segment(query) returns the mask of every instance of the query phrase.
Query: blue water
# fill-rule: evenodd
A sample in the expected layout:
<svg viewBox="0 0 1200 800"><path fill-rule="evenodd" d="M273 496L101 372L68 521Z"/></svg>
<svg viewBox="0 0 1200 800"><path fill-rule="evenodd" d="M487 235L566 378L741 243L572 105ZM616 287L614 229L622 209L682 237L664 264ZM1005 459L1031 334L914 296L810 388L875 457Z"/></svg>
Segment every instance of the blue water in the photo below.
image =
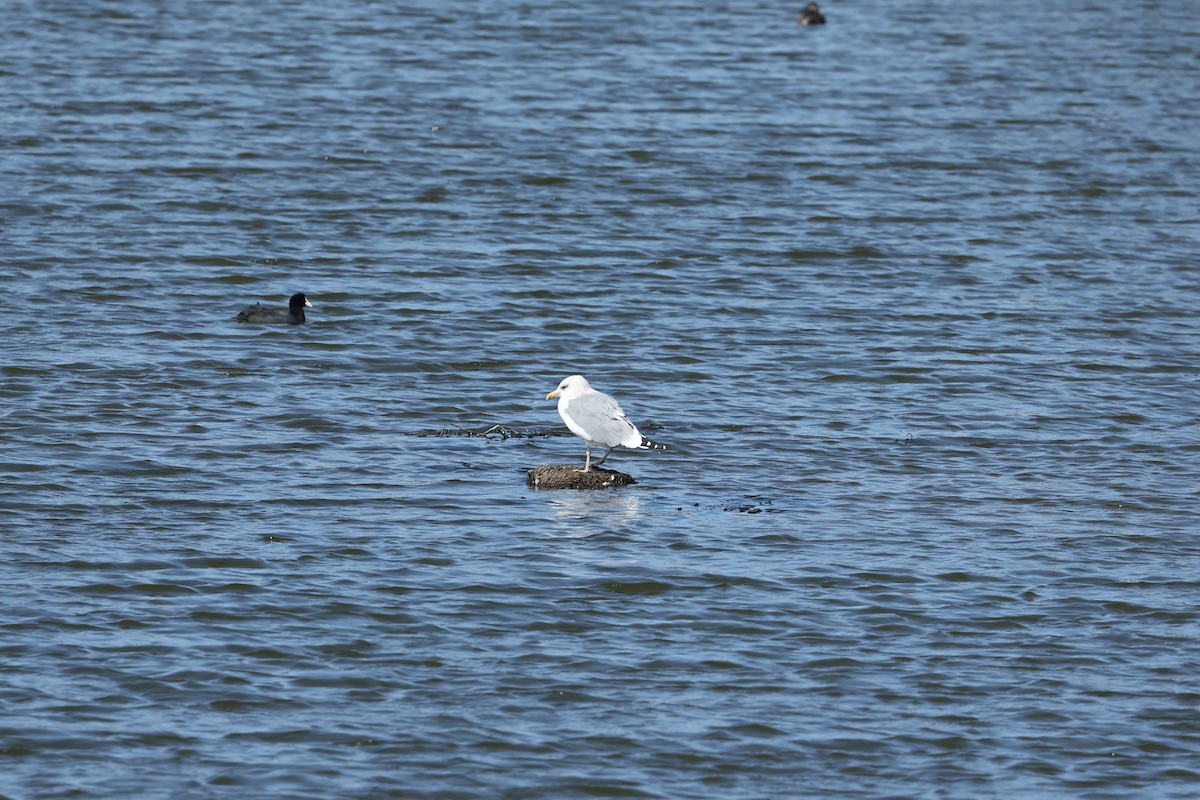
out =
<svg viewBox="0 0 1200 800"><path fill-rule="evenodd" d="M1195 797L1200 790L1199 539L1200 170L1196 81L1200 18L1187 3L1032 3L823 3L828 25L801 29L794 8L759 2L320 3L11 3L0 33L0 651L0 797L361 798ZM584 458L545 394L574 372L618 398L632 420L667 452L616 451L607 463L638 483L612 492L532 491L526 470ZM254 301L280 307L298 290L315 304L304 326L240 326L232 317Z"/></svg>

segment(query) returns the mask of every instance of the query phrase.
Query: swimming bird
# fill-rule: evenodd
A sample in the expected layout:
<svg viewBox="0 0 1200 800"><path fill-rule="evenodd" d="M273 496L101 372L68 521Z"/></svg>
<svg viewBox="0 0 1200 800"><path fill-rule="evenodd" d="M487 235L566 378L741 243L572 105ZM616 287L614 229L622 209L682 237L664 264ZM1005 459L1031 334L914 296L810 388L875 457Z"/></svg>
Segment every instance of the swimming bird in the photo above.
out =
<svg viewBox="0 0 1200 800"><path fill-rule="evenodd" d="M614 448L619 445L629 448L666 450L666 446L654 442L643 436L625 414L615 399L594 389L582 375L573 375L564 379L555 390L546 395L546 399L559 398L557 408L559 414L571 432L587 442L583 472L589 472L591 464L591 449L595 444L607 447L605 454L596 464L602 464Z"/></svg>
<svg viewBox="0 0 1200 800"><path fill-rule="evenodd" d="M296 293L289 299L289 307L287 311L268 308L258 303L243 310L235 317L236 321L241 322L276 324L303 324L306 320L304 308L314 308L303 293Z"/></svg>
<svg viewBox="0 0 1200 800"><path fill-rule="evenodd" d="M816 25L825 24L826 20L817 3L809 3L799 16L797 22L801 25Z"/></svg>

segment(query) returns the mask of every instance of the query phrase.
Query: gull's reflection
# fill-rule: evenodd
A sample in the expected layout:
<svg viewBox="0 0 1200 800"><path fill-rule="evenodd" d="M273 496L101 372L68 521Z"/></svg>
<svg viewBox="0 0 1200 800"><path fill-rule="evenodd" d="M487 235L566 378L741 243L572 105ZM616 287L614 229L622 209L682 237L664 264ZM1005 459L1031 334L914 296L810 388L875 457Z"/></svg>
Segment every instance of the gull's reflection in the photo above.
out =
<svg viewBox="0 0 1200 800"><path fill-rule="evenodd" d="M618 530L641 521L644 517L641 498L634 492L626 491L559 491L550 501L550 507L554 513L556 529L560 535L571 537L582 537Z"/></svg>

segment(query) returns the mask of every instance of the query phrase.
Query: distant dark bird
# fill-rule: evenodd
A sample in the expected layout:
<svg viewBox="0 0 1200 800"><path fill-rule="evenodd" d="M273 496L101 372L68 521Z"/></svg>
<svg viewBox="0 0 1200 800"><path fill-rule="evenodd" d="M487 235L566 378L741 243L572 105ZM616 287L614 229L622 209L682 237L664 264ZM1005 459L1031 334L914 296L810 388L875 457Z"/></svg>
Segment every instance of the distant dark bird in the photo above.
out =
<svg viewBox="0 0 1200 800"><path fill-rule="evenodd" d="M827 23L825 17L821 12L817 3L809 3L799 16L797 22L801 25L819 25Z"/></svg>
<svg viewBox="0 0 1200 800"><path fill-rule="evenodd" d="M301 324L306 321L304 308L314 308L303 293L296 293L289 299L289 307L287 311L264 307L260 302L240 312L235 319L239 322L274 324Z"/></svg>

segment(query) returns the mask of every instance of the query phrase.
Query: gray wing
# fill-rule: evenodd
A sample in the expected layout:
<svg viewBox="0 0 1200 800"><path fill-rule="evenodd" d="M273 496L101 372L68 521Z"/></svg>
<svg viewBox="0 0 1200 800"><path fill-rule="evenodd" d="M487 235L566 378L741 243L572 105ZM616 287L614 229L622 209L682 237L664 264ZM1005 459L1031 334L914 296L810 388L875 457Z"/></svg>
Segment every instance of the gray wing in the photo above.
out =
<svg viewBox="0 0 1200 800"><path fill-rule="evenodd" d="M259 302L246 308L237 314L234 320L241 322L250 321L254 319L256 315L260 314L266 310Z"/></svg>
<svg viewBox="0 0 1200 800"><path fill-rule="evenodd" d="M567 415L584 433L589 440L608 447L623 444L628 447L636 447L641 442L641 437L636 428L627 418L615 399L601 392L589 392L570 401L566 410Z"/></svg>
<svg viewBox="0 0 1200 800"><path fill-rule="evenodd" d="M289 313L265 307L259 303L247 308L238 314L235 320L241 322L272 323L285 323L289 321Z"/></svg>

